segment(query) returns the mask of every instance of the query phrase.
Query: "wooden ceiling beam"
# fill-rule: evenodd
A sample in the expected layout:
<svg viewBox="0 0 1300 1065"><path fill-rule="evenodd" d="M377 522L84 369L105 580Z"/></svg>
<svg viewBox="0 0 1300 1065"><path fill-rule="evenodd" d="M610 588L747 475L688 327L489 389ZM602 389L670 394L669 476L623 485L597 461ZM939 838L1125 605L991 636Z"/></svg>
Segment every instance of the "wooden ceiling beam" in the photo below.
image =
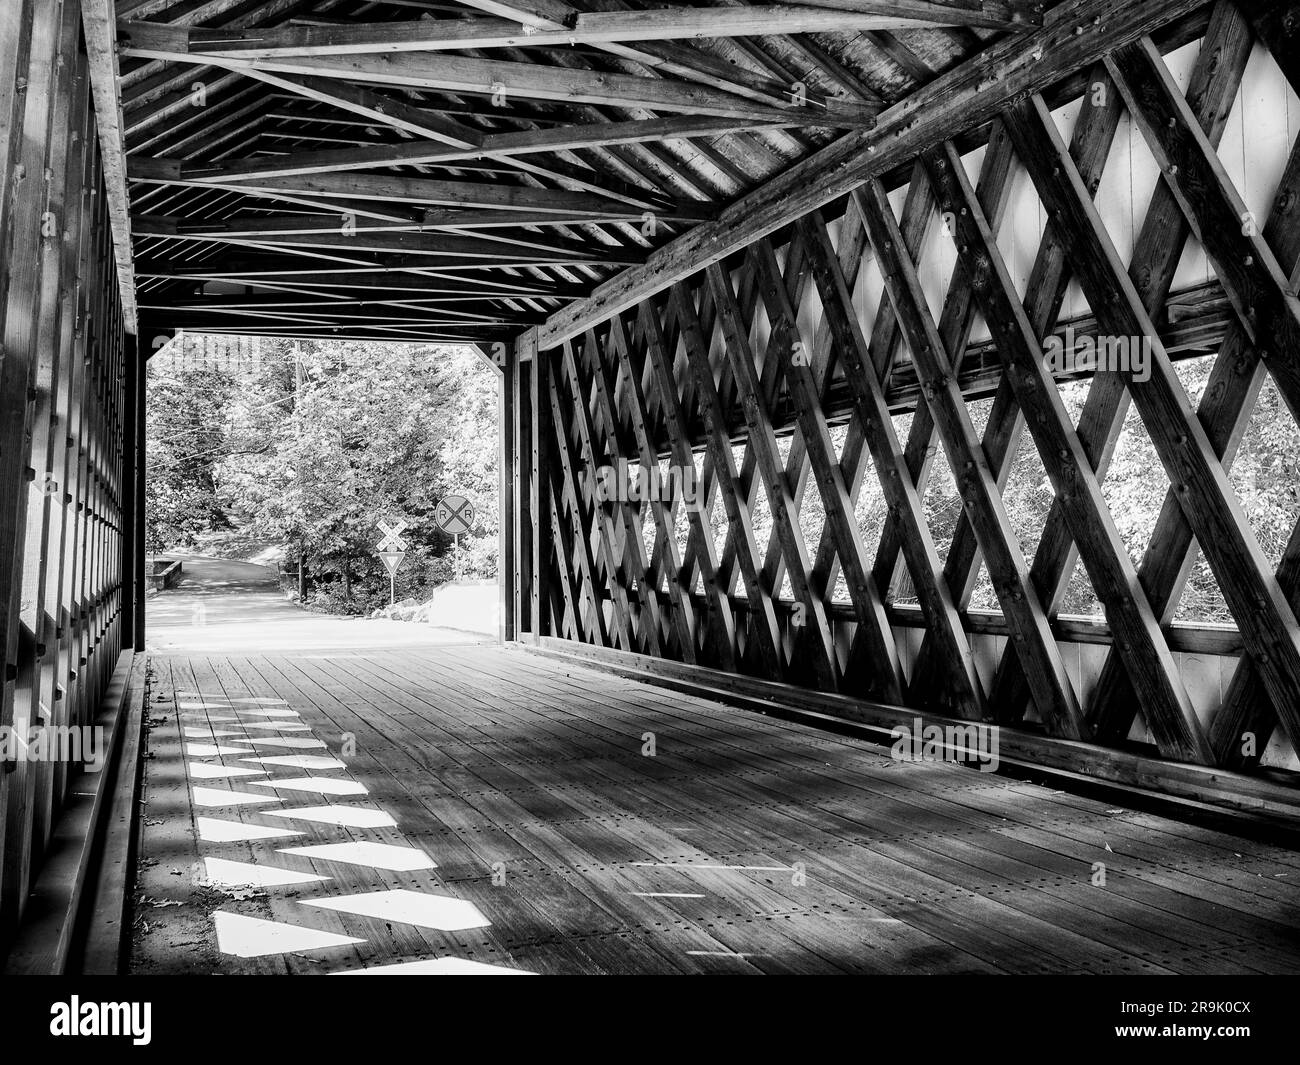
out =
<svg viewBox="0 0 1300 1065"><path fill-rule="evenodd" d="M831 33L970 25L996 29L1023 29L1042 22L1041 14L1025 12L1003 5L963 7L917 0L866 0L855 9L844 6L670 7L647 10L577 13L556 29L526 27L517 21L502 19L425 19L342 25L290 25L267 29L224 30L130 21L119 24L119 38L133 47L246 58L263 58L577 45L806 33Z"/></svg>
<svg viewBox="0 0 1300 1065"><path fill-rule="evenodd" d="M283 158L260 156L226 162L220 169L223 175L247 178L385 168L404 165L432 165L486 159L502 159L525 154L571 151L604 146L723 136L750 129L773 128L797 124L793 119L783 122L688 116L578 125L483 135L479 144L471 148L454 148L433 139L358 148L297 153ZM200 177L203 171L197 165L187 168L191 176Z"/></svg>
<svg viewBox="0 0 1300 1065"><path fill-rule="evenodd" d="M278 75L249 66L238 68L240 73L293 94L370 120L380 125L439 144L450 159L474 158L487 134L440 114L370 90L335 79ZM562 183L569 182L581 189L628 202L638 202L638 190L616 179L557 160L537 161L513 158L515 151L495 153L510 167L533 176ZM511 149L518 146L508 141L502 148ZM558 149L547 147L538 151L553 151ZM325 157L338 153L320 153ZM418 159L409 163L417 166Z"/></svg>
<svg viewBox="0 0 1300 1065"><path fill-rule="evenodd" d="M580 333L590 324L604 320L851 191L873 175L883 175L934 144L986 123L1018 96L1049 87L1079 69L1090 66L1114 48L1132 42L1199 8L1199 0L1148 0L1140 5L1121 0L1087 0L1042 28L999 41L880 114L876 128L847 134L726 207L715 221L695 227L651 255L644 266L627 270L597 287L589 297L559 311L538 331L538 347L549 348Z"/></svg>
<svg viewBox="0 0 1300 1065"><path fill-rule="evenodd" d="M120 45L121 54L184 63L200 61L208 65L242 71L263 79L284 74L492 96L507 100L512 97L706 115L781 120L796 117L809 126L863 128L875 124L875 110L859 103L830 100L820 107L792 102L779 107L759 105L732 93L664 78L650 78L585 69L563 69L545 65L438 54L398 53L389 55L307 56L257 60L195 54L163 48L127 44Z"/></svg>
<svg viewBox="0 0 1300 1065"><path fill-rule="evenodd" d="M150 303L143 299L139 305L144 309L179 309L199 311L213 309L249 308L254 309L307 307L332 307L355 308L372 306L431 307L447 308L452 305L473 306L488 303L487 298L479 294L428 296L382 291L362 296L336 292L313 292L309 290L281 290L277 291L199 293L191 296L170 295L165 303Z"/></svg>
<svg viewBox="0 0 1300 1065"><path fill-rule="evenodd" d="M408 254L434 253L489 257L499 254L519 254L510 249L521 248L539 252L546 258L559 257L564 261L581 262L623 263L641 261L642 253L611 245L585 244L549 235L525 233L502 235L428 233L382 223L374 224L347 215L322 217L259 218L210 222L164 217L137 216L131 220L136 237L240 243L253 242L290 246L342 248Z"/></svg>
<svg viewBox="0 0 1300 1065"><path fill-rule="evenodd" d="M262 178L245 182L239 173L231 174L173 159L139 159L131 161L130 180L151 184L230 187L269 193L285 192L343 198L483 209L527 210L553 214L608 210L611 201L588 193L532 188L501 183L479 183L390 175L358 174L324 174ZM647 196L640 205L649 210L666 209L669 205Z"/></svg>
<svg viewBox="0 0 1300 1065"><path fill-rule="evenodd" d="M238 73L303 97L368 119L379 124L458 149L475 148L482 144L483 133L464 124L381 93L336 79L301 76L288 76L264 69L260 66L247 65L234 68Z"/></svg>
<svg viewBox="0 0 1300 1065"><path fill-rule="evenodd" d="M642 261L643 255L628 249L594 244L582 251L552 246L555 241L542 241L529 245L453 235L397 232L347 233L337 229L333 232L288 234L231 235L205 228L181 229L174 233L148 219L137 221L136 236L169 240L208 241L241 246L275 246L293 254L308 254L311 249L352 253L356 251L394 255L434 255L486 260L494 266L508 263L542 265L575 265L588 264L621 265Z"/></svg>
<svg viewBox="0 0 1300 1065"><path fill-rule="evenodd" d="M470 292L505 298L565 298L581 292L580 286L528 277L465 278L415 267L366 266L310 267L291 257L277 254L261 255L226 255L213 262L192 263L168 259L143 259L140 265L139 277L173 280L228 281L255 285L292 283L298 279L314 288L400 289L409 285L409 290L432 294Z"/></svg>

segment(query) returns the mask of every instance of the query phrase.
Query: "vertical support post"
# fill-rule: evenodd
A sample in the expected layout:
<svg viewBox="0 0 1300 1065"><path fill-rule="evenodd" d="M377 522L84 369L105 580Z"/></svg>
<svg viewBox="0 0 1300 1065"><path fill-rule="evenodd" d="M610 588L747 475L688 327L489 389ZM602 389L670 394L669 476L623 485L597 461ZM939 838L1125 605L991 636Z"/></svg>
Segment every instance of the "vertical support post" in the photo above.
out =
<svg viewBox="0 0 1300 1065"><path fill-rule="evenodd" d="M139 600L136 579L136 557L140 550L143 530L137 525L135 497L139 459L136 423L138 415L137 400L137 381L141 371L138 362L138 339L127 335L124 342L124 401L121 458L122 467L120 523L120 556L118 566L121 609L120 621L123 647L134 646L136 631L136 611L144 606Z"/></svg>
<svg viewBox="0 0 1300 1065"><path fill-rule="evenodd" d="M532 368L530 391L532 440L530 492L532 539L532 557L530 595L531 634L535 640L549 633L545 614L550 607L549 575L551 567L552 533L549 517L551 507L549 474L553 448L549 391L549 362L537 349L535 328L522 336L519 342L519 358L531 357Z"/></svg>
<svg viewBox="0 0 1300 1065"><path fill-rule="evenodd" d="M533 612L531 608L533 531L535 519L531 498L533 480L531 455L532 433L531 377L534 363L522 359L520 346L515 345L512 352L513 382L513 468L515 476L513 511L515 553L514 561L515 591L514 617L515 621L515 640L532 631Z"/></svg>
<svg viewBox="0 0 1300 1065"><path fill-rule="evenodd" d="M134 420L126 423L134 434L134 463L132 467L135 541L133 561L135 602L133 644L137 652L145 651L146 629L146 567L145 563L147 535L146 500L147 470L146 420L146 366L138 337L132 338L129 352L135 368L134 385Z"/></svg>
<svg viewBox="0 0 1300 1065"><path fill-rule="evenodd" d="M516 638L515 598L518 545L515 521L515 503L518 475L515 463L515 408L517 380L517 358L513 346L506 346L501 366L498 391L498 413L500 456L499 467L499 540L498 563L499 613L499 640L503 643Z"/></svg>

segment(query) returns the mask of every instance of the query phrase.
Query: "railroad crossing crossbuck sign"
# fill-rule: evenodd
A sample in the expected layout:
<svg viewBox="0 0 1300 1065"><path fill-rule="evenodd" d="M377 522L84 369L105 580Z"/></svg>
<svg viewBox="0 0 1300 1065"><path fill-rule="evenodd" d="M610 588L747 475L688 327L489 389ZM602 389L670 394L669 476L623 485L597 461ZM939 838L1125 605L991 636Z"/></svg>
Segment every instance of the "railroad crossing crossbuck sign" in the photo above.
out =
<svg viewBox="0 0 1300 1065"><path fill-rule="evenodd" d="M384 535L378 546L379 552L405 552L407 546L405 541L400 535L407 527L405 521L399 521L391 527L386 521L381 520L377 523L380 530Z"/></svg>
<svg viewBox="0 0 1300 1065"><path fill-rule="evenodd" d="M475 518L474 506L464 497L457 495L448 495L439 501L435 510L435 521L439 528L450 535L457 536L469 533L472 529Z"/></svg>
<svg viewBox="0 0 1300 1065"><path fill-rule="evenodd" d="M390 576L390 604L395 603L395 575L404 560L407 543L400 535L406 528L405 521L399 521L390 526L386 521L380 520L377 524L383 536L378 545L378 553Z"/></svg>

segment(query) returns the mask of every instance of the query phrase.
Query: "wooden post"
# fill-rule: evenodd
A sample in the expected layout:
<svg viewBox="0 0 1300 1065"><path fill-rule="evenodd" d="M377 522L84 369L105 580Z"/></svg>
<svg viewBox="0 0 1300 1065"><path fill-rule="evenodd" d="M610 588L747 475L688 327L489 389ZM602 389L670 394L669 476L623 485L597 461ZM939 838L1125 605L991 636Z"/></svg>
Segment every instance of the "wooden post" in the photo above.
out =
<svg viewBox="0 0 1300 1065"><path fill-rule="evenodd" d="M517 620L515 615L518 542L516 537L515 506L518 476L515 461L516 456L514 440L515 424L514 408L517 398L518 363L516 353L511 346L504 346L505 351L498 383L499 463L499 541L498 564L499 614L499 641L504 642L517 638Z"/></svg>
<svg viewBox="0 0 1300 1065"><path fill-rule="evenodd" d="M146 554L147 532L146 501L147 470L146 419L146 376L139 337L135 337L130 351L136 367L134 382L135 392L135 421L127 423L135 438L134 451L135 459L132 470L135 482L133 495L135 540L133 557L135 609L132 639L135 650L144 651L146 643Z"/></svg>
<svg viewBox="0 0 1300 1065"><path fill-rule="evenodd" d="M532 442L530 489L531 519L533 538L530 589L530 606L531 634L535 640L550 634L546 615L551 603L550 576L553 550L549 468L554 447L549 398L549 362L536 347L536 330L530 330L519 339L517 351L520 359L531 358L530 394Z"/></svg>
<svg viewBox="0 0 1300 1065"><path fill-rule="evenodd" d="M515 346L511 353L513 403L511 410L514 484L513 489L513 513L515 553L513 560L514 578L514 603L515 639L532 630L532 558L535 518L531 498L533 478L532 447L531 363L521 360L519 347Z"/></svg>
<svg viewBox="0 0 1300 1065"><path fill-rule="evenodd" d="M139 375L137 356L137 337L127 337L125 342L123 431L121 440L122 484L120 552L118 563L121 600L121 631L124 644L133 642L136 634L136 611L143 608L143 603L137 601L136 570L136 557L139 552L143 530L137 527L135 501L139 455L135 430L138 413L137 402L137 382Z"/></svg>

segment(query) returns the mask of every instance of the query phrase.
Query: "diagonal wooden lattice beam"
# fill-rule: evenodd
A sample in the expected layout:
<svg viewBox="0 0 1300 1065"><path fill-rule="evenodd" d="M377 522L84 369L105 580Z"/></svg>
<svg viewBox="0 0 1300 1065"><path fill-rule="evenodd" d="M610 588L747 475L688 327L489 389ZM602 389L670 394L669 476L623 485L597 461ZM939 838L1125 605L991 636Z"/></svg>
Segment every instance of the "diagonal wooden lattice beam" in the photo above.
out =
<svg viewBox="0 0 1300 1065"><path fill-rule="evenodd" d="M543 472L550 490L547 495L552 552L556 580L550 581L548 589L552 596L553 623L566 630L568 637L581 641L589 640L588 630L583 623L582 589L573 569L573 545L571 535L560 514L562 486L558 464Z"/></svg>
<svg viewBox="0 0 1300 1065"><path fill-rule="evenodd" d="M661 403L671 459L684 478L688 469L696 477L694 457L686 430L686 418L673 369L673 361L665 333L652 305L648 302L641 305L640 316L646 342L646 359L652 371ZM734 671L736 658L736 640L735 621L730 599L719 586L717 578L718 556L702 505L683 499L688 521L698 543L697 557L705 592L710 604L707 620L713 634L717 652L724 668Z"/></svg>
<svg viewBox="0 0 1300 1065"><path fill-rule="evenodd" d="M695 378L697 395L729 524L737 530L738 558L746 589L748 613L760 640L757 658L758 669L772 679L781 679L785 673L785 660L780 629L770 588L764 584L757 562L758 548L754 534L752 512L739 483L739 474L722 407L693 297L683 282L670 290L690 368ZM720 586L719 593L726 596L730 589Z"/></svg>
<svg viewBox="0 0 1300 1065"><path fill-rule="evenodd" d="M801 225L826 316L832 330L839 361L853 396L857 422L864 433L886 503L902 536L902 548L937 649L936 659L944 677L928 689L940 695L932 708L978 720L985 718L983 694L969 643L947 585L942 579L940 562L923 511L922 502L907 466L894 428L883 385L855 315L850 294L825 228L811 222Z"/></svg>
<svg viewBox="0 0 1300 1065"><path fill-rule="evenodd" d="M658 589L649 579L641 531L636 516L639 510L626 501L614 501L610 504L619 515L623 530L621 549L625 569L634 587L641 607L637 635L645 652L657 657L663 655L663 621ZM593 329L584 334L585 363L589 366L596 408L603 426L602 449L597 449L595 428L589 409L584 405L579 408L579 417L587 423L586 435L592 442L593 453L606 455L616 469L635 452L635 445L625 436L623 424L616 413L614 364L602 357L599 342ZM575 361L571 374L581 383L582 373Z"/></svg>
<svg viewBox="0 0 1300 1065"><path fill-rule="evenodd" d="M626 650L633 650L630 610L626 592L627 582L619 562L618 539L610 518L591 488L591 479L582 477L581 470L596 471L596 460L590 429L589 412L584 398L571 343L567 341L560 348L561 367L569 388L569 403L560 395L559 380L552 380L553 415L571 409L578 417L569 419L556 417L557 436L561 437L559 452L566 483L565 496L575 531L582 531L584 566L590 566L592 577L589 593L598 610L602 608L604 594L596 577L595 561L589 552L592 538L597 540L599 557L609 592L614 635ZM575 452L570 434L566 427L571 424L577 430L581 450Z"/></svg>
<svg viewBox="0 0 1300 1065"><path fill-rule="evenodd" d="M695 664L698 660L698 620L688 587L682 581L683 564L678 549L669 510L655 492L648 502L657 532L656 554L661 553L661 558L651 563L650 570L657 574L656 584L666 576L666 583L672 606L671 619L676 630L678 651L685 662ZM641 465L647 470L658 470L657 454L647 427L648 417L646 400L640 370L634 363L621 316L615 316L609 323L610 344L625 383L630 419ZM662 566L668 569L667 575L662 573Z"/></svg>
<svg viewBox="0 0 1300 1065"><path fill-rule="evenodd" d="M1070 150L1091 188L1096 187L1115 135L1121 111L1116 97L1101 73L1095 69L1073 133ZM1070 277L1064 258L1064 249L1049 219L1026 285L1025 310L1038 335L1049 334L1058 320ZM1016 458L1025 422L1013 389L1004 376L999 382L988 412L982 443L1000 492L1005 489ZM958 602L965 607L974 591L982 555L968 518L963 514L959 519L945 565L945 574ZM1029 698L1013 642L1003 648L1002 667L996 670L990 700L999 721L1017 720ZM969 316L974 316L974 297L963 258L959 257L949 298L950 303L961 298ZM1031 580L1042 595L1050 616L1055 600L1047 593L1051 583L1042 581L1037 554L1030 568ZM928 677L929 638L923 641L918 668ZM1009 672L1019 683L1019 689L1010 697L1005 683ZM1001 136L1009 164L1013 158L1009 138L1003 130ZM960 336L968 342L971 322L969 318ZM985 209L991 229L998 225Z"/></svg>
<svg viewBox="0 0 1300 1065"><path fill-rule="evenodd" d="M1300 626L1254 535L1202 425L1197 420L1155 328L1040 97L1033 97L1009 111L1007 122L1020 158L1031 174L1046 209L1054 213L1069 241L1069 250L1082 287L1102 331L1148 344L1150 376L1141 381L1132 371L1123 375L1155 448L1235 618L1248 653L1254 656L1271 698L1293 718L1300 715Z"/></svg>
<svg viewBox="0 0 1300 1065"><path fill-rule="evenodd" d="M1292 412L1300 411L1300 302L1294 293L1295 260L1281 261L1225 171L1213 147L1188 109L1157 52L1153 58L1149 42L1142 41L1114 55L1115 77L1166 176L1167 183L1194 234L1202 244L1237 314L1236 330L1227 340L1248 347L1256 358L1263 359ZM1284 562L1278 571L1279 581L1295 606L1294 566ZM1244 680L1231 689L1224 726L1236 720ZM1300 714L1292 707L1275 707L1290 738ZM1237 671L1250 675L1255 665L1244 658ZM1283 198L1295 187L1284 179L1280 192ZM1278 218L1268 219L1276 232Z"/></svg>
<svg viewBox="0 0 1300 1065"><path fill-rule="evenodd" d="M905 200L900 228L910 255L918 256L933 223L933 199L927 182L915 167ZM882 293L868 348L868 360L883 389L887 389L895 360L901 347L901 336L895 316L888 312L888 293ZM849 420L840 457L841 470L856 508L871 453L861 417L855 409ZM898 554L896 549L888 566L881 564L881 550L890 551L889 542L895 541L900 530L892 510L883 528L873 570L873 579L888 599ZM824 530L818 550L815 578L823 589L833 587L838 574L838 559ZM857 239L865 247L861 257L864 266L872 255L864 221L864 209L860 195L853 194L843 226L851 219L856 222ZM851 286L856 275L854 271L843 271L846 285ZM908 467L908 478L922 491L914 472ZM822 323L830 342L830 323L828 319ZM841 248L848 243L841 239Z"/></svg>
<svg viewBox="0 0 1300 1065"><path fill-rule="evenodd" d="M763 297L771 321L785 323L785 334L791 340L781 351L786 384L797 413L797 422L822 499L827 524L831 526L858 625L850 653L850 672L860 659L865 665L864 689L874 698L893 703L902 703L905 686L898 653L882 598L872 576L850 499L834 449L816 381L807 357L797 356L794 344L799 336L796 313L790 303L774 251L767 240L757 242L755 251ZM815 215L808 224L825 225Z"/></svg>
<svg viewBox="0 0 1300 1065"><path fill-rule="evenodd" d="M903 239L884 188L877 179L866 183L867 225L890 295L891 303L912 354L926 404L931 413L988 566L991 577L1027 673L1038 709L1045 723L1055 734L1072 739L1086 739L1089 733L1038 594L1034 589L995 481L972 424L935 321L931 315L914 265L904 249Z"/></svg>
<svg viewBox="0 0 1300 1065"><path fill-rule="evenodd" d="M789 245L783 273L790 305L796 308L802 302L811 282L811 276L806 267L804 244L796 232ZM784 466L784 476L790 487L796 511L801 506L810 473L806 448L800 433L791 435ZM769 335L764 363L765 396L774 396L779 382L781 361L777 352L791 340L783 334L786 326L783 322ZM861 250L865 244L859 223L855 228L846 212L840 250L841 260L855 277L863 262ZM819 327L808 356L820 388L824 389L833 365L829 350L829 331L823 322ZM764 576L774 588L780 587L787 573L787 555L779 543L778 529L773 525L764 561ZM752 257L746 257L746 264L753 271ZM825 597L823 586L818 595Z"/></svg>
<svg viewBox="0 0 1300 1065"><path fill-rule="evenodd" d="M608 646L609 636L604 609L604 600L597 577L597 565L592 553L590 530L584 519L577 482L576 459L568 433L569 420L564 416L565 407L560 396L560 380L554 366L548 378L548 391L556 446L557 470L553 483L558 492L555 502L563 533L561 556L570 566L575 589L580 597L572 603L575 618L580 622L587 638L601 646ZM559 351L542 356L558 361ZM588 605L584 616L583 601Z"/></svg>
<svg viewBox="0 0 1300 1065"><path fill-rule="evenodd" d="M1232 4L1222 3L1215 11L1189 81L1189 97L1208 133L1216 141L1221 136L1249 56L1249 38ZM1163 183L1155 188L1127 272L1152 318L1164 307L1189 230L1176 203ZM1122 377L1103 366L1094 374L1077 429L1098 476L1104 479L1117 446L1131 400ZM1031 571L1053 611L1066 594L1078 555L1060 503L1054 501L1044 525ZM994 696L1008 711L1007 721L1017 719L1027 700L1023 677L1013 656L1004 653L995 677ZM1125 102L1103 65L1093 86L1104 86L1107 111L1117 121ZM1088 161L1072 151L1081 176L1094 195L1105 159L1104 151L1090 172ZM1095 693L1089 720L1103 718L1110 709ZM1055 254L1064 271L1064 246L1058 246ZM1062 286L1070 279L1067 271L1061 275Z"/></svg>
<svg viewBox="0 0 1300 1065"><path fill-rule="evenodd" d="M958 248L968 264L969 282L991 331L1017 401L1102 604L1118 650L1141 697L1153 736L1164 756L1205 763L1213 761L1211 751L1152 608L1147 599L1087 455L1073 427L1037 337L1037 332L1015 290L1014 282L967 179L958 152L951 143L924 156L943 209L954 219Z"/></svg>
<svg viewBox="0 0 1300 1065"><path fill-rule="evenodd" d="M773 524L787 566L794 598L802 606L804 628L813 635L812 674L823 688L834 691L838 686L837 658L824 599L809 583L810 564L806 544L796 524L798 509L788 478L784 475L763 384L748 339L747 319L743 316L730 280L720 265L714 263L705 273L714 297L726 357L729 362L748 433L747 459L750 455L766 493ZM768 590L775 586L765 573L761 579Z"/></svg>

